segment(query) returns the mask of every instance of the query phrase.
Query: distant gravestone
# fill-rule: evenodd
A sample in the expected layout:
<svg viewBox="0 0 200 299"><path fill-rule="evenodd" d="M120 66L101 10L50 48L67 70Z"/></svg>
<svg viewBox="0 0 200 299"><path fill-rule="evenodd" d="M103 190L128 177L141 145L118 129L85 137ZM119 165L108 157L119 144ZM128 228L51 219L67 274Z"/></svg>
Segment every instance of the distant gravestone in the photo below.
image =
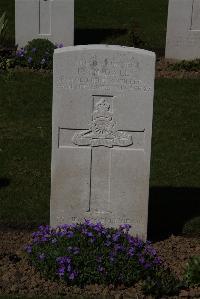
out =
<svg viewBox="0 0 200 299"><path fill-rule="evenodd" d="M86 218L95 222L100 221L107 226L117 227L121 224L127 223L132 225L132 233L145 239L147 231L149 179L153 102L155 57L154 53L139 49L117 46L92 45L71 47L56 50L54 56L53 114L52 170L51 201L51 212L50 221L53 226L66 223L81 222Z"/></svg>
<svg viewBox="0 0 200 299"><path fill-rule="evenodd" d="M15 30L16 44L20 47L26 46L27 42L35 38L43 38L51 40L54 43L62 43L66 46L73 45L74 41L74 0L15 0Z"/></svg>
<svg viewBox="0 0 200 299"><path fill-rule="evenodd" d="M173 59L184 59L188 60L198 58L200 58L200 0L169 0L168 16L167 31L166 44L166 48L165 57Z"/></svg>

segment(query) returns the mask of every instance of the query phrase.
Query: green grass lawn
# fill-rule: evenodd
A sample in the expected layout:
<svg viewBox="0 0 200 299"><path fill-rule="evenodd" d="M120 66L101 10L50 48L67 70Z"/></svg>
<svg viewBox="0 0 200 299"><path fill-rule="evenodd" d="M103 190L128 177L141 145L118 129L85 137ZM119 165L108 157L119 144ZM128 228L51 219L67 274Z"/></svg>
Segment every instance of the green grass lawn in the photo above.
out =
<svg viewBox="0 0 200 299"><path fill-rule="evenodd" d="M1 168L1 179L3 185L8 185L0 189L1 210L0 222L6 222L19 224L22 223L36 223L48 221L49 213L50 168L51 142L51 111L52 89L52 83L51 76L22 73L18 73L15 80L11 82L0 81L1 90L0 95L1 109L0 116L1 140L0 144Z"/></svg>
<svg viewBox="0 0 200 299"><path fill-rule="evenodd" d="M132 33L129 37L123 30L133 30L142 42L141 46L149 49L153 49L157 52L164 49L165 45L168 0L86 0L75 0L75 26L76 32L75 39L77 44L84 43L117 43L127 45L132 45ZM0 15L3 11L7 12L9 26L8 37L12 42L14 39L14 0L0 0Z"/></svg>
<svg viewBox="0 0 200 299"><path fill-rule="evenodd" d="M0 81L0 127L1 131L0 138L0 163L1 167L0 180L0 223L5 225L22 226L36 225L49 222L50 180L51 138L51 116L52 94L52 74L18 73L8 82L1 76ZM199 110L200 80L156 79L155 92L152 149L151 172L150 187L181 188L199 188L200 166L199 154L200 142L200 123ZM192 203L190 194L187 203ZM162 193L157 195L162 201ZM170 201L170 208L174 203Z"/></svg>

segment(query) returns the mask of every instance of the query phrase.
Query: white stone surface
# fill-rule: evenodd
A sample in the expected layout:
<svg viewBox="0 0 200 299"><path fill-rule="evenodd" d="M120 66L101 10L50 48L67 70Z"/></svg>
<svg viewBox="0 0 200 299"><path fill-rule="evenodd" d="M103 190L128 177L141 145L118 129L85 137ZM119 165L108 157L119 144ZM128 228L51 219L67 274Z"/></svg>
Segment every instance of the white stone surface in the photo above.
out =
<svg viewBox="0 0 200 299"><path fill-rule="evenodd" d="M74 0L15 0L15 41L18 46L22 47L26 45L28 41L32 40L34 38L45 38L50 40L54 43L64 43L65 46L70 46L74 44Z"/></svg>
<svg viewBox="0 0 200 299"><path fill-rule="evenodd" d="M189 60L197 58L200 58L200 0L169 0L168 15L167 31L166 44L166 48L165 57L173 59L184 59Z"/></svg>
<svg viewBox="0 0 200 299"><path fill-rule="evenodd" d="M147 232L148 208L149 176L153 106L154 80L155 57L154 53L134 48L100 45L83 46L69 47L56 50L54 56L52 150L52 171L50 224L54 226L65 223L80 222L86 218L95 221L100 221L107 226L117 227L121 224L128 223L132 225L132 234L137 235L145 239Z"/></svg>

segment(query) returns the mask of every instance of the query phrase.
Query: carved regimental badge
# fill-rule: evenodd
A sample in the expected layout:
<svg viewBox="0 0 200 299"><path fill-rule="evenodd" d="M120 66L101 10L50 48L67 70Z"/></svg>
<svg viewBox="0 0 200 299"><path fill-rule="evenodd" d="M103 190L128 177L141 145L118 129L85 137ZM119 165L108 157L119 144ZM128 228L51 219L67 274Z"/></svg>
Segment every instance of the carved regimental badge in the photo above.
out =
<svg viewBox="0 0 200 299"><path fill-rule="evenodd" d="M119 146L124 147L128 146L133 145L132 136L125 132L119 131L117 129L117 123L113 119L113 114L110 110L110 104L102 98L96 105L95 110L92 115L93 119L89 124L89 130L85 130L75 134L72 139L73 143L80 146L88 146L86 145L95 146L104 146L108 147Z"/></svg>

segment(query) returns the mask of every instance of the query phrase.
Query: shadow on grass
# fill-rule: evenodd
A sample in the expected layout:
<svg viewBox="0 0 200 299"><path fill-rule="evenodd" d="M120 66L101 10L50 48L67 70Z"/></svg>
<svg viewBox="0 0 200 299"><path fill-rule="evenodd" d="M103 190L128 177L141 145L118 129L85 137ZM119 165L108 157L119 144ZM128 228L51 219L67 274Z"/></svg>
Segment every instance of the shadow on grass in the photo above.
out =
<svg viewBox="0 0 200 299"><path fill-rule="evenodd" d="M74 44L77 45L98 44L104 43L105 44L115 44L124 46L128 46L145 49L156 53L157 57L161 57L164 56L165 50L165 48L153 48L148 44L140 38L140 37L137 32L134 31L129 29L75 29Z"/></svg>
<svg viewBox="0 0 200 299"><path fill-rule="evenodd" d="M162 187L150 187L149 204L149 210L148 233L148 239L153 241L160 240L164 239L172 234L176 235L180 235L183 231L184 225L191 219L200 216L200 188L184 188Z"/></svg>
<svg viewBox="0 0 200 299"><path fill-rule="evenodd" d="M77 29L75 30L74 43L75 45L90 44L98 44L110 37L110 38L114 38L121 35L125 35L127 32L127 30L125 29Z"/></svg>
<svg viewBox="0 0 200 299"><path fill-rule="evenodd" d="M0 189L6 187L10 185L10 180L7 178L1 178L0 176Z"/></svg>

